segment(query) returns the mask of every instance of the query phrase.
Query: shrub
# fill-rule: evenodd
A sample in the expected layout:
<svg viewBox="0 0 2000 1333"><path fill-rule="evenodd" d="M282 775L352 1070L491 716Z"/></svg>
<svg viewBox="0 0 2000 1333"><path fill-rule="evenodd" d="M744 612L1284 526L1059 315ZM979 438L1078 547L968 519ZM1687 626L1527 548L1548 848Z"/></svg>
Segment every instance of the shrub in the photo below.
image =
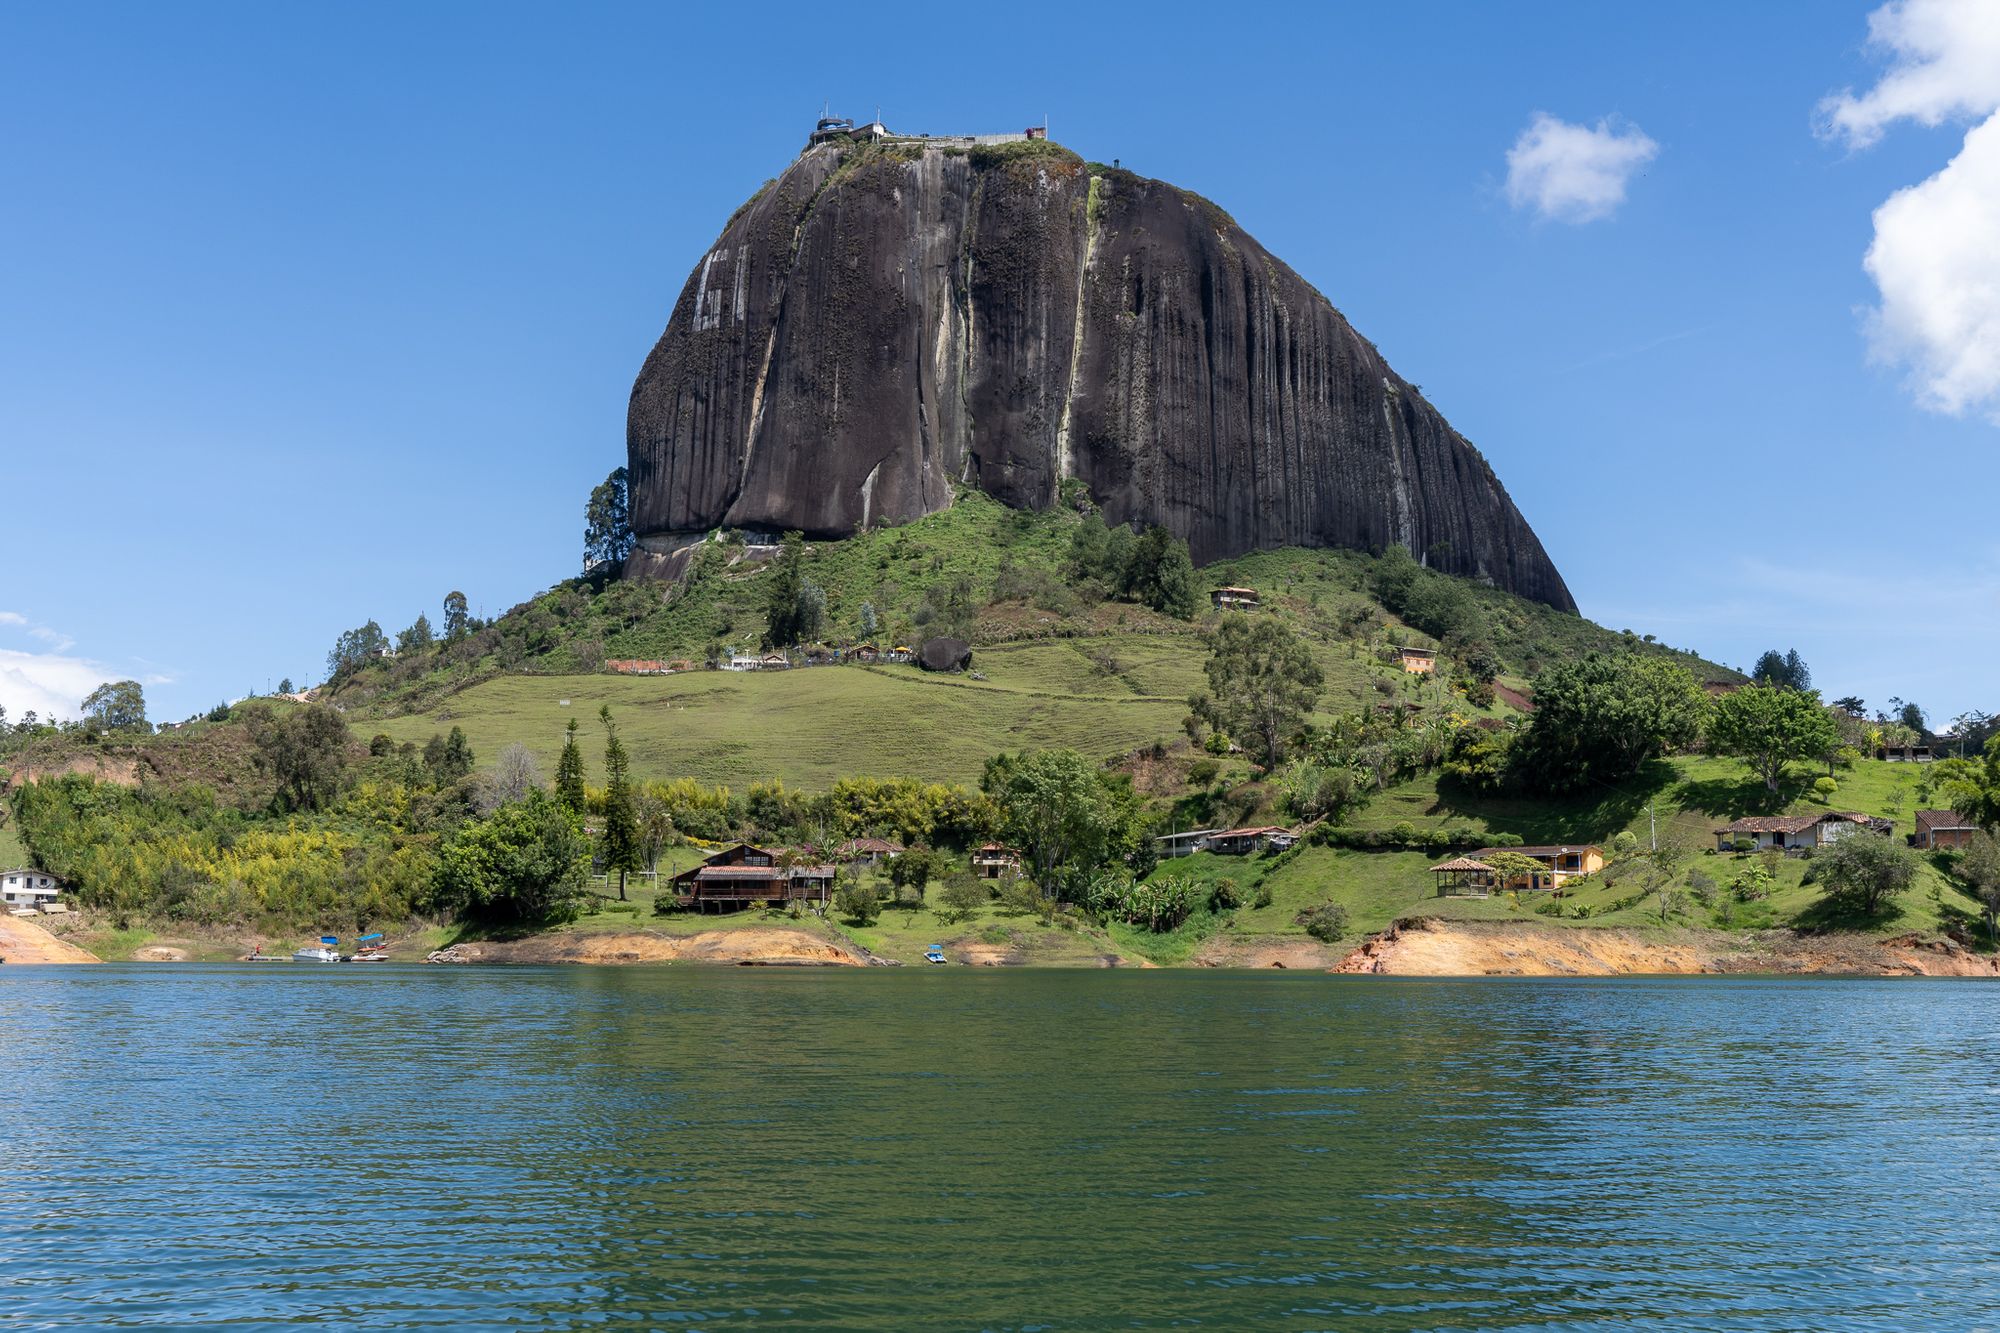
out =
<svg viewBox="0 0 2000 1333"><path fill-rule="evenodd" d="M1829 804L1838 790L1838 783L1832 777L1819 777L1812 785L1813 798L1823 804Z"/></svg>
<svg viewBox="0 0 2000 1333"><path fill-rule="evenodd" d="M1252 905L1257 908L1268 908L1274 903L1273 890L1267 885L1260 885Z"/></svg>
<svg viewBox="0 0 2000 1333"><path fill-rule="evenodd" d="M1617 854L1622 856L1631 854L1637 847L1637 837L1629 830L1623 830L1616 834L1612 841L1612 850Z"/></svg>
<svg viewBox="0 0 2000 1333"><path fill-rule="evenodd" d="M857 880L849 879L840 885L834 897L834 907L846 915L855 925L866 926L872 924L880 915L880 901L874 889L863 885Z"/></svg>
<svg viewBox="0 0 2000 1333"><path fill-rule="evenodd" d="M1220 769L1220 763L1213 759L1203 758L1190 764L1187 776L1188 785L1196 787L1205 787L1215 779Z"/></svg>
<svg viewBox="0 0 2000 1333"><path fill-rule="evenodd" d="M1297 924L1301 925L1310 936L1323 942L1335 943L1347 933L1348 913L1344 906L1336 903L1328 902L1303 911L1295 919Z"/></svg>
<svg viewBox="0 0 2000 1333"><path fill-rule="evenodd" d="M1232 878L1224 877L1215 881L1210 890L1209 910L1219 913L1234 910L1242 906L1243 896L1237 882Z"/></svg>

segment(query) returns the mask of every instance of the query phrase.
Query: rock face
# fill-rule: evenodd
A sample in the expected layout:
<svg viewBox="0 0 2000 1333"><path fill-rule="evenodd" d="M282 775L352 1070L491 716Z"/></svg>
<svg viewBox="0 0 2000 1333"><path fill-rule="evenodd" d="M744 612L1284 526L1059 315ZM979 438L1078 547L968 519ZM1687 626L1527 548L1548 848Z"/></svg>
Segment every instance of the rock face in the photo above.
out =
<svg viewBox="0 0 2000 1333"><path fill-rule="evenodd" d="M719 525L843 536L870 524L906 521L949 505L955 484L972 483L1015 507L1049 506L1066 478L1082 480L1109 520L1163 525L1188 541L1197 563L1284 544L1379 549L1399 542L1432 565L1573 611L1565 583L1484 459L1321 295L1209 202L1165 183L1090 164L1047 142L957 148L894 142L815 146L739 210L695 269L633 389L627 430L633 518L644 567Z"/></svg>

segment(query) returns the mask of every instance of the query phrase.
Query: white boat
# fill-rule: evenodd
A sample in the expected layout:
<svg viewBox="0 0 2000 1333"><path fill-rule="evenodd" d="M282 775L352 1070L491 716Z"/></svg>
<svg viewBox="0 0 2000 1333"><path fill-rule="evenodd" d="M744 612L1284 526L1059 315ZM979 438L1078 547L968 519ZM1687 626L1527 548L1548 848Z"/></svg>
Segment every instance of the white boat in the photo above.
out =
<svg viewBox="0 0 2000 1333"><path fill-rule="evenodd" d="M355 963L386 962L390 961L388 953L385 949L378 946L373 948L363 947L347 958L346 961Z"/></svg>
<svg viewBox="0 0 2000 1333"><path fill-rule="evenodd" d="M293 961L300 961L330 963L337 963L341 961L339 953L330 947L314 945L300 948L291 955Z"/></svg>

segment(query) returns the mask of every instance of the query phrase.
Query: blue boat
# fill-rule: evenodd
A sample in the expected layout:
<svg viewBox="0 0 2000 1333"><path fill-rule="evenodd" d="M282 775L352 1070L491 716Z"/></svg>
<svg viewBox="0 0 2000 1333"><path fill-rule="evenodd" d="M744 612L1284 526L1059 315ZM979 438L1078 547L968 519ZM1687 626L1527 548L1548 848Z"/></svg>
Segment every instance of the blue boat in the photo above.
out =
<svg viewBox="0 0 2000 1333"><path fill-rule="evenodd" d="M924 957L928 963L937 964L944 964L948 961L942 947L933 943L924 950Z"/></svg>

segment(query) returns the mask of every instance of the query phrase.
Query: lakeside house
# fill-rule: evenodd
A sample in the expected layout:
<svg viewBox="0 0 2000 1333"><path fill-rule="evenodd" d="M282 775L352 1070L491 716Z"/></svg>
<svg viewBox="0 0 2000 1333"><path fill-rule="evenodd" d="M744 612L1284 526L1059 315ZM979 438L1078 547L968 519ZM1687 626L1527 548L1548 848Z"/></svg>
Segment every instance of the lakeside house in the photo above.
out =
<svg viewBox="0 0 2000 1333"><path fill-rule="evenodd" d="M901 855L906 849L899 843L875 837L861 837L849 840L838 849L837 859L843 862L859 862L871 865L877 865Z"/></svg>
<svg viewBox="0 0 2000 1333"><path fill-rule="evenodd" d="M1952 810L1925 809L1916 812L1913 845L1920 849L1963 848L1978 830L1978 826L1971 820Z"/></svg>
<svg viewBox="0 0 2000 1333"><path fill-rule="evenodd" d="M777 851L739 842L710 856L703 864L671 878L675 900L680 907L702 911L731 912L755 906L774 906L795 902L813 904L823 910L831 896L836 870L833 865L785 864Z"/></svg>
<svg viewBox="0 0 2000 1333"><path fill-rule="evenodd" d="M1022 872L1021 854L1016 850L997 843L987 843L976 849L970 854L970 868L980 880L993 880L1019 878Z"/></svg>
<svg viewBox="0 0 2000 1333"><path fill-rule="evenodd" d="M1605 868L1605 858L1601 846L1594 844L1524 846L1511 848L1489 847L1478 849L1468 858L1483 865L1495 888L1559 891L1569 881L1597 874ZM1537 862L1541 868L1535 872L1502 877L1490 864L1490 858L1508 852Z"/></svg>
<svg viewBox="0 0 2000 1333"><path fill-rule="evenodd" d="M1406 674L1434 674L1437 654L1435 650L1405 646L1397 648L1402 669Z"/></svg>
<svg viewBox="0 0 2000 1333"><path fill-rule="evenodd" d="M1284 851L1297 844L1297 835L1291 830L1275 826L1256 826L1209 833L1203 849L1226 855L1247 855L1262 851Z"/></svg>
<svg viewBox="0 0 2000 1333"><path fill-rule="evenodd" d="M11 913L22 915L44 912L60 907L61 879L47 872L24 867L0 871L0 900Z"/></svg>
<svg viewBox="0 0 2000 1333"><path fill-rule="evenodd" d="M1153 839L1159 856L1163 859L1168 859L1186 856L1207 849L1208 839L1223 830L1208 828L1158 836Z"/></svg>
<svg viewBox="0 0 2000 1333"><path fill-rule="evenodd" d="M1876 759L1887 762L1929 763L1934 761L1934 756L1929 746L1912 744L1910 745L1890 745L1878 746L1876 750Z"/></svg>
<svg viewBox="0 0 2000 1333"><path fill-rule="evenodd" d="M1247 611L1259 609L1261 605L1261 596L1255 589L1237 586L1226 586L1212 590L1210 595L1213 608L1220 610L1238 610Z"/></svg>
<svg viewBox="0 0 2000 1333"><path fill-rule="evenodd" d="M1795 816L1763 816L1740 818L1714 831L1718 851L1732 851L1739 839L1751 841L1757 850L1799 851L1807 848L1827 846L1860 829L1886 834L1892 827L1888 821L1876 820L1858 812L1826 812Z"/></svg>

